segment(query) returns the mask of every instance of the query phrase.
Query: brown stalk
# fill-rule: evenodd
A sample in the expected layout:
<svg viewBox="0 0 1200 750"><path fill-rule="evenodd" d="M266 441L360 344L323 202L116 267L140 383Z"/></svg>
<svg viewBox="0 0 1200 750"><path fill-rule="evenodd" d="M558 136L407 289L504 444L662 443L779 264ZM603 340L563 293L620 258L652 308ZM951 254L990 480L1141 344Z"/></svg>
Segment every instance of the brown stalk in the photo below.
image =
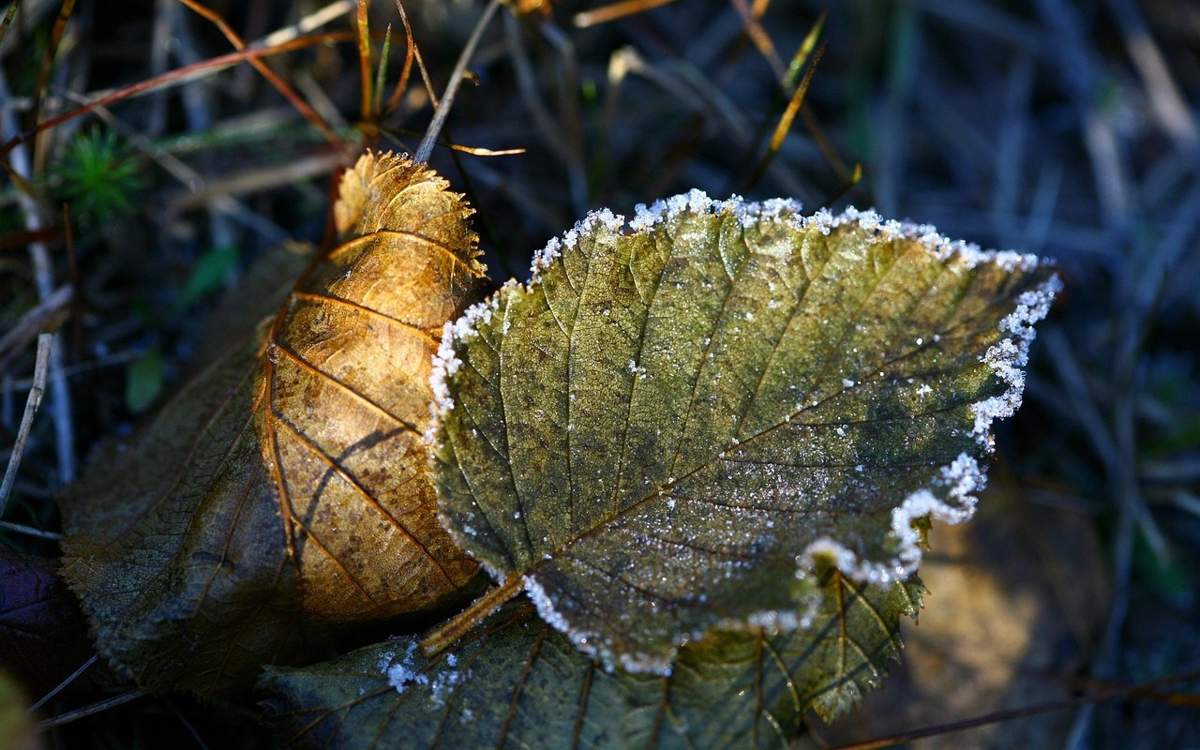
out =
<svg viewBox="0 0 1200 750"><path fill-rule="evenodd" d="M573 19L573 25L577 28L584 28L611 21L624 17L644 12L673 2L676 0L621 0L597 9L576 14Z"/></svg>
<svg viewBox="0 0 1200 750"><path fill-rule="evenodd" d="M356 22L360 76L360 119L365 122L371 117L372 88L371 71L371 49L369 23L369 0L359 0L356 4Z"/></svg>
<svg viewBox="0 0 1200 750"><path fill-rule="evenodd" d="M99 97L77 108L48 119L11 138L0 147L0 155L8 154L13 148L29 141L39 133L91 112L97 108L104 107L131 97L153 91L181 80L207 69L217 68L283 53L315 45L320 43L346 41L352 38L348 32L327 32L298 38L280 44L259 48L248 48L181 67L165 73L121 88Z"/></svg>
<svg viewBox="0 0 1200 750"><path fill-rule="evenodd" d="M331 144L340 146L343 142L320 115L264 62L256 57L250 57L247 61L269 82L308 120L314 125ZM194 0L178 0L182 4L211 22L216 26L237 51L246 50L246 45L239 35L229 26L219 14Z"/></svg>
<svg viewBox="0 0 1200 750"><path fill-rule="evenodd" d="M72 15L76 0L64 0L54 23L49 44L42 61L34 91L31 109L33 121L40 117L42 102L50 77L57 51L67 23ZM44 163L44 155L39 143L36 139L32 148L34 163L33 170L34 175L39 174L43 171Z"/></svg>
<svg viewBox="0 0 1200 750"><path fill-rule="evenodd" d="M392 111L399 103L408 86L414 59L417 52L411 26L401 0L396 0L395 4L405 30L406 46L405 59L400 76L392 93L388 99L382 114Z"/></svg>
<svg viewBox="0 0 1200 750"><path fill-rule="evenodd" d="M758 182L782 146L803 103L814 76L815 71L824 53L825 48L823 44L816 52L803 77L792 96L774 131L767 150L746 185L747 190Z"/></svg>
<svg viewBox="0 0 1200 750"><path fill-rule="evenodd" d="M522 590L522 578L515 574L509 576L503 584L488 591L463 611L435 629L421 641L421 646L427 656L433 656L443 651L451 646L505 603L519 595Z"/></svg>

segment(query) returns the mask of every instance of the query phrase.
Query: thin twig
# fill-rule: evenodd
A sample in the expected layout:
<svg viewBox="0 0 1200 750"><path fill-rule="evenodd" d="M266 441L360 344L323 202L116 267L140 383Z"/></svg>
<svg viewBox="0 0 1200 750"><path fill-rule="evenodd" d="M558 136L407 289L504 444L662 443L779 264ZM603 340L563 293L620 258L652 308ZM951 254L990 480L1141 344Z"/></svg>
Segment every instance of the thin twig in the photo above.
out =
<svg viewBox="0 0 1200 750"><path fill-rule="evenodd" d="M19 534L53 541L57 541L63 538L63 534L38 529L21 524L5 521L0 521L0 529Z"/></svg>
<svg viewBox="0 0 1200 750"><path fill-rule="evenodd" d="M33 384L30 389L14 446L7 465L3 480L0 484L0 518L4 515L8 498L13 486L34 418L41 403L44 392L54 334L43 333L38 336L38 341Z"/></svg>
<svg viewBox="0 0 1200 750"><path fill-rule="evenodd" d="M356 29L357 33L360 76L360 119L365 122L370 118L372 109L371 49L369 23L369 0L358 0L356 8Z"/></svg>
<svg viewBox="0 0 1200 750"><path fill-rule="evenodd" d="M31 108L35 120L40 118L41 106L54 64L57 51L67 24L74 10L75 0L64 0L61 6L52 30L49 44L44 55L35 86ZM39 142L35 140L33 151L35 155L40 155Z"/></svg>
<svg viewBox="0 0 1200 750"><path fill-rule="evenodd" d="M925 727L878 738L836 746L830 750L875 750L924 738L943 735L992 724L1065 710L1083 705L1089 705L1119 698L1138 698L1144 695L1152 696L1158 691L1154 689L1167 684L1196 681L1200 676L1200 671L1166 677L1133 686L1120 686L1073 698L998 711L963 720Z"/></svg>
<svg viewBox="0 0 1200 750"><path fill-rule="evenodd" d="M38 700L28 709L29 713L34 713L46 703L75 681L80 676L98 661L98 656L93 654L90 658L57 685Z"/></svg>
<svg viewBox="0 0 1200 750"><path fill-rule="evenodd" d="M119 706L145 696L145 691L135 690L70 711L40 722L39 729L44 732L49 729L65 725L72 722Z"/></svg>
<svg viewBox="0 0 1200 750"><path fill-rule="evenodd" d="M139 95L148 93L164 87L189 81L196 77L239 63L284 53L327 42L344 42L354 38L348 31L315 34L268 47L251 47L181 67L158 76L134 83L101 95L82 106L38 123L33 127L10 138L0 149L0 155L6 154L31 139L38 133L89 113L98 107L105 106Z"/></svg>
<svg viewBox="0 0 1200 750"><path fill-rule="evenodd" d="M203 739L197 729L189 719L176 707L172 701L164 696L161 700L181 722L201 750L208 750L209 746Z"/></svg>
<svg viewBox="0 0 1200 750"><path fill-rule="evenodd" d="M396 7L405 31L406 43L405 61L395 87L387 102L381 115L389 112L398 106L403 95L407 90L416 51L415 42L411 26L401 0L395 0Z"/></svg>
<svg viewBox="0 0 1200 750"><path fill-rule="evenodd" d="M316 111L264 62L252 56L248 61L265 79L307 119L316 127L329 142L336 146L342 145L342 140ZM194 0L178 0L182 4L211 22L217 27L235 49L239 51L246 49L246 44L241 38L225 21L221 15Z"/></svg>
<svg viewBox="0 0 1200 750"><path fill-rule="evenodd" d="M526 153L527 149L520 147L501 149L494 149L483 147L479 147L455 143L441 138L437 140L437 145L456 152L484 158L522 155ZM380 128L380 132L402 147L407 148L401 141L400 136L422 136L421 132L399 128L392 130Z"/></svg>
<svg viewBox="0 0 1200 750"><path fill-rule="evenodd" d="M166 213L171 216L206 205L211 202L223 198L263 191L287 184L292 184L336 170L347 163L347 156L340 152L326 152L282 164L247 170L209 183L198 190L180 196L168 204Z"/></svg>
<svg viewBox="0 0 1200 750"><path fill-rule="evenodd" d="M34 307L25 312L19 320L5 333L0 338L0 372L13 360L37 334L56 330L65 318L74 297L73 288L69 285L64 285L55 290Z"/></svg>
<svg viewBox="0 0 1200 750"><path fill-rule="evenodd" d="M578 13L573 17L573 25L577 28L584 28L618 19L627 16L647 11L673 2L676 0L622 0L596 9Z"/></svg>
<svg viewBox="0 0 1200 750"><path fill-rule="evenodd" d="M745 0L731 0L732 5L742 18L744 26L744 32L770 66L776 79L783 80L786 76L786 69L769 35L752 9Z"/></svg>
<svg viewBox="0 0 1200 750"><path fill-rule="evenodd" d="M461 638L504 604L522 593L522 578L516 575L508 577L505 582L487 591L463 611L436 628L421 641L421 647L427 656L432 656L443 651L453 645Z"/></svg>
<svg viewBox="0 0 1200 750"><path fill-rule="evenodd" d="M302 18L294 24L271 33L247 46L252 48L267 47L286 43L322 27L348 13L354 6L353 0L338 0Z"/></svg>
<svg viewBox="0 0 1200 750"><path fill-rule="evenodd" d="M795 117L803 103L814 76L815 71L824 54L825 46L823 45L817 49L802 78L778 123L765 153L746 184L746 190L754 186L766 171L774 157L781 148L790 130Z"/></svg>
<svg viewBox="0 0 1200 750"><path fill-rule="evenodd" d="M418 163L427 162L452 106L458 89L465 74L467 66L488 24L500 6L502 0L491 0L483 12L461 53L434 114L433 118L414 156L414 161Z"/></svg>
<svg viewBox="0 0 1200 750"><path fill-rule="evenodd" d="M64 373L64 356L61 343L54 339L49 354L49 381L52 417L55 431L55 445L58 464L58 479L64 485L73 480L75 471L74 435L70 393ZM42 242L31 242L28 249L39 301L46 301L54 293L54 271L47 246ZM21 191L16 195L28 231L39 231L45 227L44 214L33 193ZM24 147L18 146L11 150L12 172L27 180L33 178L32 165ZM0 114L0 131L17 133L16 118L10 110L4 109ZM0 73L0 101L7 98L8 88L6 79Z"/></svg>

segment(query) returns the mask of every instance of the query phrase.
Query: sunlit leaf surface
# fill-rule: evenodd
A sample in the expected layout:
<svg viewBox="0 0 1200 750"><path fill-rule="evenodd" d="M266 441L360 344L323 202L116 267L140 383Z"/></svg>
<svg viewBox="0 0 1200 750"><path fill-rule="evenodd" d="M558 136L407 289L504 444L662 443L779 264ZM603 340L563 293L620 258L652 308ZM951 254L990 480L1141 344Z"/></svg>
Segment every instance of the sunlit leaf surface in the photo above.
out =
<svg viewBox="0 0 1200 750"><path fill-rule="evenodd" d="M1045 314L1058 283L1051 270L1032 256L987 252L942 238L930 228L881 221L873 213L801 216L789 201L713 202L697 191L640 211L629 226L607 211L593 214L537 255L530 285L511 284L446 328L433 381L439 418L432 433L442 519L458 541L499 578L518 575L545 620L606 665L666 674L678 646L714 627L770 622L795 627L814 558L827 558L854 581L887 582L907 577L920 563L919 533L912 523L929 515L954 523L969 517L984 476L976 460L989 451L992 419L1010 415L1019 403L1031 325Z"/></svg>
<svg viewBox="0 0 1200 750"><path fill-rule="evenodd" d="M483 274L465 204L436 174L401 157L366 155L343 178L335 218L343 242L296 281L277 313L260 323L254 335L230 347L183 389L127 447L111 449L94 460L90 471L62 503L65 520L65 573L94 625L98 650L147 686L207 690L247 683L264 661L293 658L307 637L324 625L428 610L444 604L474 575L476 564L460 551L437 522L421 434L428 419L430 361L437 331L466 304Z"/></svg>

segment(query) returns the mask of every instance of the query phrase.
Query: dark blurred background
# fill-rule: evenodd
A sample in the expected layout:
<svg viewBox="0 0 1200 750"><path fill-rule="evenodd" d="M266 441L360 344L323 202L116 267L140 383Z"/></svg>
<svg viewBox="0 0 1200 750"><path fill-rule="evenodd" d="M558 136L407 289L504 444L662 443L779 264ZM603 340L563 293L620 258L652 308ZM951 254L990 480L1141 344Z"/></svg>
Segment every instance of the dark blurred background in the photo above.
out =
<svg viewBox="0 0 1200 750"><path fill-rule="evenodd" d="M483 156L437 148L432 163L472 200L493 280L526 275L530 253L595 207L630 213L635 204L698 187L715 196L795 197L809 207L874 206L886 217L932 223L951 237L1057 257L1067 286L1036 342L1024 410L1001 429L991 487L975 520L963 528L936 528L923 577L931 591L918 625L906 628L906 659L856 715L830 727L815 720L804 746L827 746L1200 670L1200 3L1171 0L894 0L677 0L609 21L587 14L600 3L521 1L525 14L502 12L486 31L442 137L473 148L526 148L521 155ZM258 257L289 240L322 241L333 175L347 159L257 71L242 66L204 69L176 86L125 99L46 132L9 153L10 175L0 189L0 464L7 463L33 376L37 330L57 326L42 409L33 424L0 533L6 576L28 576L61 623L56 641L29 639L0 659L35 701L92 654L47 561L57 554L55 497L101 440L129 432L192 371L212 312ZM4 139L106 92L233 50L216 25L178 3L78 0L60 36L54 67L44 76L59 0L23 0L0 45L0 125ZM1195 678L1121 700L1008 721L917 742L914 747L1199 747ZM420 78L380 122L359 123L359 65L353 42L341 41L272 57L269 65L346 142L411 151L433 110ZM49 747L227 746L267 741L264 735L187 700L142 698L51 731ZM353 28L352 3L321 0L215 0L207 4L246 42ZM483 3L406 0L434 87L440 93ZM824 10L823 56L802 109L764 172L766 147L796 85L788 64ZM120 693L99 667L39 709L45 719ZM403 33L393 0L374 0L371 18L377 44L393 24L389 85L403 65ZM0 636L22 636L20 620L0 618Z"/></svg>

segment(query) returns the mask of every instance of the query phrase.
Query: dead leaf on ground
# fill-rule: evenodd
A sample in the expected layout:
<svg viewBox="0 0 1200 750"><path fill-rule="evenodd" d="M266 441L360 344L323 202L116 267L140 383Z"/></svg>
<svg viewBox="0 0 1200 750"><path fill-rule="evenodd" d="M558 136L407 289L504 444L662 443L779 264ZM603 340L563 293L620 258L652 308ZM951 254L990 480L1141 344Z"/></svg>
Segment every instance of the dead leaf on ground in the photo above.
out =
<svg viewBox="0 0 1200 750"><path fill-rule="evenodd" d="M466 223L472 209L435 173L400 156L366 154L343 178L335 214L342 243L303 274L275 316L261 322L253 336L231 347L187 385L127 449L107 449L63 501L65 574L92 621L99 651L149 689L184 688L205 692L248 683L263 662L291 660L317 627L425 611L444 606L473 577L477 565L455 546L437 521L421 436L428 418L430 364L439 329L471 300L486 269L477 261L477 238Z"/></svg>

